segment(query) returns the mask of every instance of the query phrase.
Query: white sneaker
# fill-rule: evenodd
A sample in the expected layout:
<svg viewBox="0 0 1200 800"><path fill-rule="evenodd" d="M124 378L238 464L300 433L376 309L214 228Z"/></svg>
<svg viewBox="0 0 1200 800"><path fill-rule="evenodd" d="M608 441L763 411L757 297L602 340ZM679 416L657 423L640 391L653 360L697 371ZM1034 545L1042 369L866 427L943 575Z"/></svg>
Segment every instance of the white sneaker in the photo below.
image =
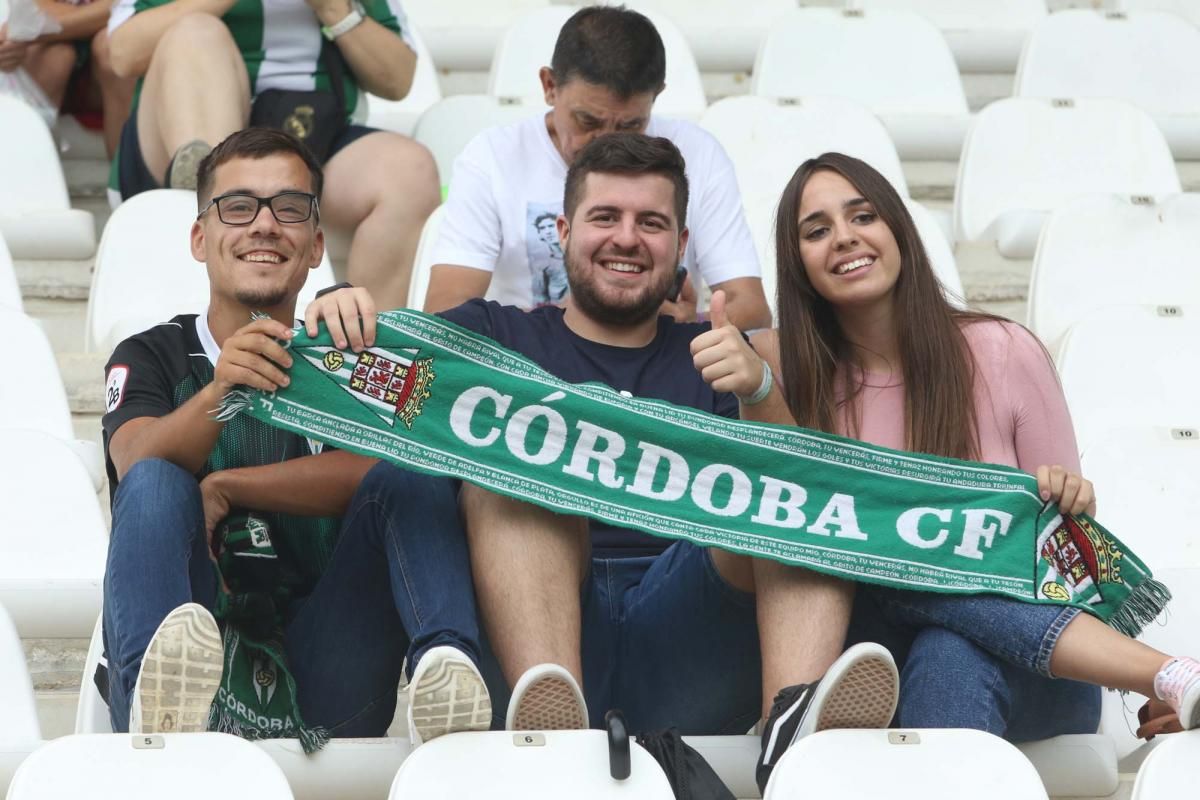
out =
<svg viewBox="0 0 1200 800"><path fill-rule="evenodd" d="M410 740L414 746L448 733L490 729L492 710L489 693L480 672L470 658L454 646L438 646L427 651L417 664L408 687L408 720Z"/></svg>
<svg viewBox="0 0 1200 800"><path fill-rule="evenodd" d="M207 730L210 709L222 678L224 660L221 634L216 622L207 609L197 603L187 603L173 610L161 623L151 640L144 655L131 702L129 729L131 733L201 732Z"/></svg>
<svg viewBox="0 0 1200 800"><path fill-rule="evenodd" d="M1175 711L1184 730L1190 730L1200 726L1200 662L1192 658L1185 657L1170 659L1160 668L1154 679L1154 689L1158 699L1164 701Z"/></svg>
<svg viewBox="0 0 1200 800"><path fill-rule="evenodd" d="M559 665L546 663L529 668L521 677L514 688L509 704L506 719L506 729L512 731L557 730L570 730L587 729L589 725L587 707L580 687L569 671Z"/></svg>

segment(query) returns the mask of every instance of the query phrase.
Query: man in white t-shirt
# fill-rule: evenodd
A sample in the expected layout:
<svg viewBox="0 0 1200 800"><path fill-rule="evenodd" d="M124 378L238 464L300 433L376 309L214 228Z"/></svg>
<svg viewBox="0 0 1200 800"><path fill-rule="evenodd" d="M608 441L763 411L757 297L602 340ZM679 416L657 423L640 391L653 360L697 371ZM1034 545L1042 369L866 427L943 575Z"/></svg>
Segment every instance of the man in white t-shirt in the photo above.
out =
<svg viewBox="0 0 1200 800"><path fill-rule="evenodd" d="M692 195L687 212L692 235L682 265L713 289L725 290L730 320L743 329L770 327L771 318L762 287L758 260L744 215L733 166L716 139L692 123L650 116L655 98L665 85L665 54L661 38L647 17L624 8L596 6L582 8L562 26L550 65L539 71L549 111L515 124L489 129L475 138L456 160L440 235L434 247L432 271L424 310L443 311L477 296L527 308L560 301L567 283L560 253L549 252L538 221L562 213L563 188L568 166L577 153L596 136L614 132L641 132L670 139L684 155ZM668 300L663 312L691 316Z"/></svg>

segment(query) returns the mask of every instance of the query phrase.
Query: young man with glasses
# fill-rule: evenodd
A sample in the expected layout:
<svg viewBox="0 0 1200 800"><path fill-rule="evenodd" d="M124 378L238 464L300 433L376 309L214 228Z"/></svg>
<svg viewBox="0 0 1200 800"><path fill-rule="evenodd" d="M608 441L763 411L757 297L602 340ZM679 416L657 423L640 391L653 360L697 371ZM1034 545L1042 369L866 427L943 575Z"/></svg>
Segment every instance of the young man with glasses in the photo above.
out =
<svg viewBox="0 0 1200 800"><path fill-rule="evenodd" d="M225 423L214 413L225 394L241 384L271 390L285 383L297 295L325 247L320 222L321 169L301 143L278 130L248 129L226 138L199 166L198 215L191 232L192 255L207 266L211 290L206 313L179 316L120 343L107 366L104 435L114 518L104 585L104 640L109 662L109 701L114 730L146 733L204 730L212 726L254 738L315 732L317 736L384 736L395 712L397 684L405 657L410 667L410 731L417 742L454 730L485 728L492 717L487 692L477 670L479 650L474 597L445 587L471 586L462 536L411 545L406 532L459 524L453 494L445 484L346 452L339 452L243 417ZM463 565L464 574L447 581L447 565Z"/></svg>

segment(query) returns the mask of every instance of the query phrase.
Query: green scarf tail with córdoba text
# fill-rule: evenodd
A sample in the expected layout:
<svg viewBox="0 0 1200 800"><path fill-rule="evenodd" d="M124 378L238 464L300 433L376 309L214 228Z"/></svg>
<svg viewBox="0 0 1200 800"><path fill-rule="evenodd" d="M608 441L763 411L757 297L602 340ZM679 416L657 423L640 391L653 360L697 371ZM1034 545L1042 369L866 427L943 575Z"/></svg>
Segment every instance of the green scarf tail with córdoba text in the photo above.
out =
<svg viewBox="0 0 1200 800"><path fill-rule="evenodd" d="M1063 516L1039 498L1035 477L1017 469L897 451L806 429L732 420L660 401L625 397L603 384L568 384L492 340L431 315L405 310L379 314L375 345L360 354L337 349L325 329L314 340L300 330L288 346L294 359L289 385L273 393L236 389L223 403L223 414L243 413L337 447L429 473L451 476L558 512L585 515L616 525L803 567L835 576L897 588L956 593L995 593L1027 602L1069 604L1095 615L1125 634L1135 635L1162 610L1171 595L1136 556L1089 516Z"/></svg>

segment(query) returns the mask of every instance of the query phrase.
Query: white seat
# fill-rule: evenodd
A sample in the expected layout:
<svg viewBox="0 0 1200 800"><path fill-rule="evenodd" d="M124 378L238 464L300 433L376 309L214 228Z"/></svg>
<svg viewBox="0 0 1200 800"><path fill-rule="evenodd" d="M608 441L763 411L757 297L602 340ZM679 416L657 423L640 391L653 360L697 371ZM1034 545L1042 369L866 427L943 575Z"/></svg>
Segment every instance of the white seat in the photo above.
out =
<svg viewBox="0 0 1200 800"><path fill-rule="evenodd" d="M415 127L413 138L428 148L435 158L443 190L451 184L454 160L474 137L489 127L511 123L542 112L544 107L540 100L535 105L525 104L517 98L499 98L488 95L454 95L434 104L422 114Z"/></svg>
<svg viewBox="0 0 1200 800"><path fill-rule="evenodd" d="M95 251L94 220L89 212L71 208L66 184L55 145L47 126L35 111L20 100L0 93L0 117L5 123L0 129L0 234L5 238L12 257L19 259L82 259L91 257Z"/></svg>
<svg viewBox="0 0 1200 800"><path fill-rule="evenodd" d="M8 800L58 800L69 797L87 797L96 800L205 800L231 794L268 800L289 800L293 797L282 771L258 746L234 736L216 733L193 733L146 736L122 734L71 735L52 740L31 754L18 769L9 788Z"/></svg>
<svg viewBox="0 0 1200 800"><path fill-rule="evenodd" d="M445 204L436 208L426 220L419 239L414 261L414 266L410 282L406 308L423 310L433 264L432 257L433 246L437 239L444 212Z"/></svg>
<svg viewBox="0 0 1200 800"><path fill-rule="evenodd" d="M802 797L836 797L840 800L876 800L882 796L894 800L959 800L966 792L975 800L1046 800L1047 792L1034 766L1015 746L996 736L976 730L943 729L912 730L828 730L806 736L791 745L775 767L763 800Z"/></svg>
<svg viewBox="0 0 1200 800"><path fill-rule="evenodd" d="M629 798L670 800L675 794L657 761L644 749L629 739L630 772L627 778L616 780L610 774L608 734L603 731L549 731L542 733L485 732L442 736L415 749L398 770L389 795L391 800L414 798L455 800L465 797L534 800Z"/></svg>
<svg viewBox="0 0 1200 800"><path fill-rule="evenodd" d="M505 33L496 50L489 77L488 93L494 96L524 98L536 105L544 100L538 74L541 67L550 65L552 52L561 27L578 9L567 6L550 6L526 14L513 23ZM654 25L663 41L666 59L665 90L655 99L654 110L657 115L695 120L703 113L707 103L699 70L682 33L667 17L646 8L646 15Z"/></svg>
<svg viewBox="0 0 1200 800"><path fill-rule="evenodd" d="M640 11L655 11L673 20L684 35L701 70L715 72L750 72L760 45L778 15L796 7L795 0L756 0L748 3L741 0L633 0L628 6Z"/></svg>
<svg viewBox="0 0 1200 800"><path fill-rule="evenodd" d="M10 613L22 637L85 638L91 633L100 607L102 577L106 553L106 528L91 477L71 446L48 433L26 430L0 431L0 601Z"/></svg>
<svg viewBox="0 0 1200 800"><path fill-rule="evenodd" d="M1120 0L1121 8L1126 11L1158 11L1172 13L1200 28L1200 5L1193 0Z"/></svg>
<svg viewBox="0 0 1200 800"><path fill-rule="evenodd" d="M437 68L423 37L414 25L408 32L414 42L417 59L411 87L407 95L399 101L388 100L368 94L368 110L366 125L411 136L421 114L442 99Z"/></svg>
<svg viewBox="0 0 1200 800"><path fill-rule="evenodd" d="M23 310L23 305L20 288L17 280L11 255L6 244L2 233L0 233L0 308L7 308L19 311Z"/></svg>
<svg viewBox="0 0 1200 800"><path fill-rule="evenodd" d="M1030 258L1048 212L1077 196L1089 193L1116 193L1128 195L1159 195L1180 192L1180 182L1170 150L1154 122L1145 112L1120 101L1094 98L1055 100L1022 97L1002 99L984 108L973 121L960 159L955 193L955 225L958 240L996 241L1001 255L1014 258Z"/></svg>
<svg viewBox="0 0 1200 800"><path fill-rule="evenodd" d="M41 328L35 320L18 311L0 307L0 338L21 354L22 375L10 374L0 382L0 430L19 428L41 431L64 440L70 440L74 437L68 401L52 348Z"/></svg>
<svg viewBox="0 0 1200 800"><path fill-rule="evenodd" d="M880 117L904 159L957 159L970 119L965 94L950 50L937 28L916 13L890 10L851 11L823 8L798 8L777 17L762 45L754 67L751 93L780 99L833 93L859 102Z"/></svg>
<svg viewBox="0 0 1200 800"><path fill-rule="evenodd" d="M1071 414L1079 449L1084 450L1110 430L1132 424L1165 426L1200 425L1200 414L1195 401L1200 395L1200 373L1182 366L1200 364L1200 321L1187 313L1177 317L1162 317L1155 308L1132 307L1102 310L1071 326L1063 340L1057 356L1058 371ZM1200 314L1200 301L1187 310Z"/></svg>
<svg viewBox="0 0 1200 800"><path fill-rule="evenodd" d="M111 721L107 704L95 683L96 669L102 664L107 668L102 631L102 613L96 619L84 664L76 713L74 734L112 733Z"/></svg>
<svg viewBox="0 0 1200 800"><path fill-rule="evenodd" d="M114 211L106 226L97 252L88 306L85 348L90 352L109 352L124 338L182 313L202 313L208 305L209 285L205 265L192 258L190 247L190 228L196 216L196 195L191 191L162 189L140 193L126 201ZM327 253L318 267L310 272L297 304L300 313L320 289L336 283Z"/></svg>
<svg viewBox="0 0 1200 800"><path fill-rule="evenodd" d="M505 0L499 3L492 0L405 0L403 6L408 17L421 31L435 61L441 69L456 71L486 71L490 66L495 49L506 28L524 13L549 5L551 0Z"/></svg>
<svg viewBox="0 0 1200 800"><path fill-rule="evenodd" d="M1073 198L1058 206L1048 218L1035 253L1028 294L1028 324L1053 352L1068 327L1099 310L1130 306L1153 308L1200 304L1200 270L1192 266L1200 245L1200 193L1136 198L1107 194Z"/></svg>
<svg viewBox="0 0 1200 800"><path fill-rule="evenodd" d="M1138 772L1132 791L1131 800L1170 800L1187 796L1195 790L1196 766L1200 761L1200 731L1194 731L1163 737L1164 741L1146 758Z"/></svg>
<svg viewBox="0 0 1200 800"><path fill-rule="evenodd" d="M1016 76L1014 95L1038 97L1108 97L1124 100L1149 113L1160 127L1177 159L1200 158L1200 29L1171 14L1150 11L1116 14L1086 10L1069 10L1053 14L1038 24L1027 42Z"/></svg>
<svg viewBox="0 0 1200 800"><path fill-rule="evenodd" d="M858 7L869 10L903 9L919 13L940 29L952 51L960 70L964 72L1010 72L1016 67L1023 45L1030 31L1047 13L1045 0L852 0Z"/></svg>
<svg viewBox="0 0 1200 800"><path fill-rule="evenodd" d="M32 685L19 635L4 607L0 604L0 708L5 709L0 719L0 749L25 746L39 743L42 737L38 720Z"/></svg>

